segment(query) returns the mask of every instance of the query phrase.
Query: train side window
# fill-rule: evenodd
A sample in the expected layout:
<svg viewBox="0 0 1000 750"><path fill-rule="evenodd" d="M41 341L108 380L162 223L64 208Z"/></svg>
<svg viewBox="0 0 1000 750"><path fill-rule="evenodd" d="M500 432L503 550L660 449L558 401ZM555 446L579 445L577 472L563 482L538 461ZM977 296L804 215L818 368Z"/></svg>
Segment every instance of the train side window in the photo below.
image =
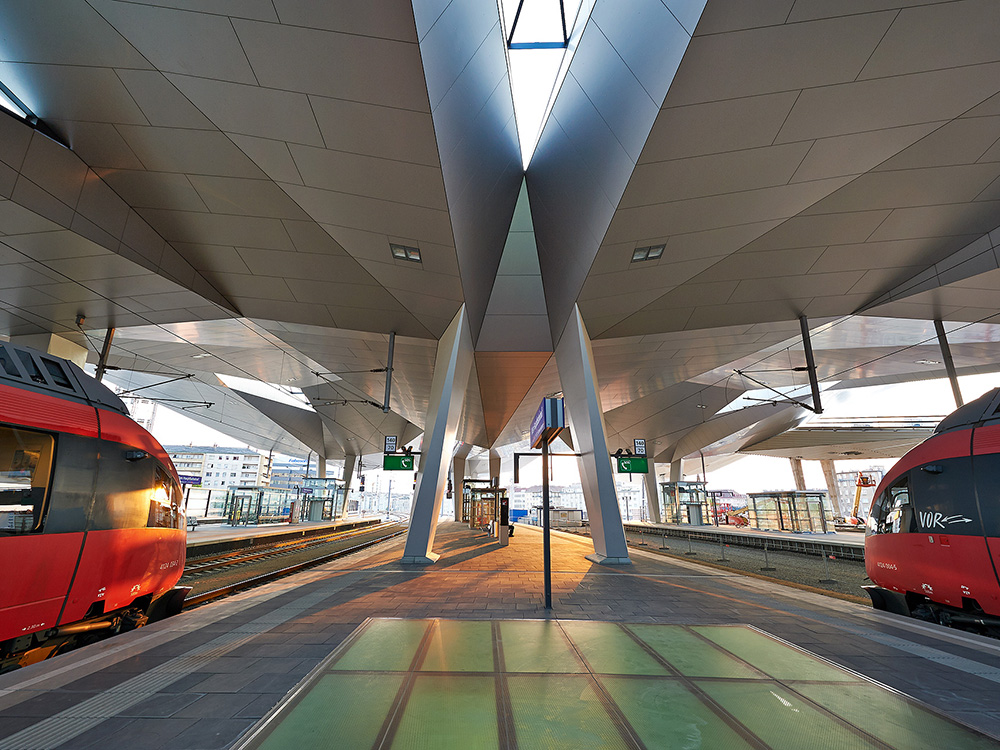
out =
<svg viewBox="0 0 1000 750"><path fill-rule="evenodd" d="M184 514L181 505L181 491L165 471L157 466L150 501L150 505L147 526L153 528L181 528L184 524Z"/></svg>
<svg viewBox="0 0 1000 750"><path fill-rule="evenodd" d="M44 523L47 495L54 449L54 438L48 434L0 426L0 535L14 535L41 532Z"/></svg>
<svg viewBox="0 0 1000 750"><path fill-rule="evenodd" d="M38 367L33 358L28 352L20 350L15 350L30 379L34 382L45 385L46 383L45 379Z"/></svg>
<svg viewBox="0 0 1000 750"><path fill-rule="evenodd" d="M911 497L915 512L916 530L929 534L970 535L982 535L982 526L973 484L972 459L966 456L936 460L931 464L923 465L911 471Z"/></svg>
<svg viewBox="0 0 1000 750"><path fill-rule="evenodd" d="M900 478L877 498L873 506L868 522L869 532L876 534L882 534L915 531L914 513L910 499L909 476L905 475Z"/></svg>
<svg viewBox="0 0 1000 750"><path fill-rule="evenodd" d="M70 389L73 387L71 382L65 373L61 364L53 360L43 357L42 362L46 370L54 383L58 386Z"/></svg>
<svg viewBox="0 0 1000 750"><path fill-rule="evenodd" d="M10 357L8 352L2 347L0 347L0 366L8 376L9 376L21 379L21 376L15 364Z"/></svg>

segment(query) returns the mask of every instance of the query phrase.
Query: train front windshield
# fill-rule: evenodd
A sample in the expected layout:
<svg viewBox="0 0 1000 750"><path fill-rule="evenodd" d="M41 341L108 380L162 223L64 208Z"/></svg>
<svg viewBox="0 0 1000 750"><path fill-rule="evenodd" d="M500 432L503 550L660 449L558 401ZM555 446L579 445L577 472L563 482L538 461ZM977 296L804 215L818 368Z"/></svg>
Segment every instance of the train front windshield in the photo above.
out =
<svg viewBox="0 0 1000 750"><path fill-rule="evenodd" d="M55 439L49 434L0 425L0 534L20 534L40 531L43 523L46 498Z"/></svg>
<svg viewBox="0 0 1000 750"><path fill-rule="evenodd" d="M152 488L147 526L153 528L182 528L185 523L184 511L181 498L182 494L180 488L165 471L157 467L155 473L155 479Z"/></svg>

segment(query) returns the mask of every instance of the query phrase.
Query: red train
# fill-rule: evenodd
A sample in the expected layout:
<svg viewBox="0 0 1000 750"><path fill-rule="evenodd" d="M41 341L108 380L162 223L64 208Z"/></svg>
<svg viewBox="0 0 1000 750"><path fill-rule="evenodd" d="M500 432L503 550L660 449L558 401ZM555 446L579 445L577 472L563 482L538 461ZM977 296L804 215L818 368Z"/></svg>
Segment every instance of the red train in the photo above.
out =
<svg viewBox="0 0 1000 750"><path fill-rule="evenodd" d="M0 342L0 626L0 672L33 663L81 641L135 627L180 610L187 589L175 587L186 561L186 528L180 487L174 465L155 438L129 418L125 404L111 391L68 361L29 349Z"/></svg>
<svg viewBox="0 0 1000 750"><path fill-rule="evenodd" d="M904 455L878 485L868 517L865 548L866 572L875 585L866 588L875 607L993 635L1000 634L1000 390L996 389L950 414L938 425L934 435Z"/></svg>

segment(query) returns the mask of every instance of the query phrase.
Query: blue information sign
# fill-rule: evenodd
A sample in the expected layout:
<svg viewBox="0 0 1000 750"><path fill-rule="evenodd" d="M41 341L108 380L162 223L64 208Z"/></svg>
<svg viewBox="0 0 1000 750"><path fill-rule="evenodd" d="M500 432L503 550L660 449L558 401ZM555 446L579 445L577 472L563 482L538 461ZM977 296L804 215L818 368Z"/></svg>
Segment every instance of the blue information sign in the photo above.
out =
<svg viewBox="0 0 1000 750"><path fill-rule="evenodd" d="M182 486L193 485L200 485L202 482L202 477L198 475L193 475L179 474L178 477Z"/></svg>
<svg viewBox="0 0 1000 750"><path fill-rule="evenodd" d="M552 442L565 426L564 400L560 398L551 398L545 397L542 401L530 425L530 439L532 448L539 448L543 443L548 444Z"/></svg>

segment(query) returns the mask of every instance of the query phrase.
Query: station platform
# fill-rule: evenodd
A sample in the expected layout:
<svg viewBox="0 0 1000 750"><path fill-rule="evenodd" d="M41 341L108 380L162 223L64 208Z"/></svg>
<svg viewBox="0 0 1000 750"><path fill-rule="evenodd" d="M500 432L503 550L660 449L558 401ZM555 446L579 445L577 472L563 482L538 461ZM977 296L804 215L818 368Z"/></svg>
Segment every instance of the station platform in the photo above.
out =
<svg viewBox="0 0 1000 750"><path fill-rule="evenodd" d="M295 524L282 523L278 524L244 525L233 526L217 523L200 525L193 531L188 531L187 542L187 550L201 552L221 546L233 549L243 546L250 546L258 540L276 541L282 539L292 539L312 536L333 531L344 531L377 524L382 520L378 517L353 517L336 521L303 522Z"/></svg>
<svg viewBox="0 0 1000 750"><path fill-rule="evenodd" d="M803 533L787 531L757 529L748 527L676 524L656 524L641 522L628 522L623 525L630 532L644 532L656 536L686 537L717 542L721 539L726 544L760 548L767 544L770 549L821 555L834 554L845 559L864 560L864 534L856 532Z"/></svg>
<svg viewBox="0 0 1000 750"><path fill-rule="evenodd" d="M692 747L727 747L708 738L737 736L734 747L1000 748L1000 642L882 613L870 608L640 550L632 551L632 566L598 566L583 557L592 550L588 538L553 533L553 609L543 609L541 531L521 525L507 547L458 523L441 523L435 546L442 558L432 567L402 565L399 539L0 677L0 750L36 748L194 750L240 747L376 747L462 744L439 725L492 726L508 734L487 737L482 746L508 747L512 730L518 747L557 747L562 735L572 744L586 730L626 747L656 746L656 732L689 732ZM309 720L292 718L303 705L334 706L324 695L343 702L362 729L320 723L305 733ZM714 674L693 673L693 645L713 656ZM650 706L677 719L651 727ZM550 731L562 721L568 734Z"/></svg>

